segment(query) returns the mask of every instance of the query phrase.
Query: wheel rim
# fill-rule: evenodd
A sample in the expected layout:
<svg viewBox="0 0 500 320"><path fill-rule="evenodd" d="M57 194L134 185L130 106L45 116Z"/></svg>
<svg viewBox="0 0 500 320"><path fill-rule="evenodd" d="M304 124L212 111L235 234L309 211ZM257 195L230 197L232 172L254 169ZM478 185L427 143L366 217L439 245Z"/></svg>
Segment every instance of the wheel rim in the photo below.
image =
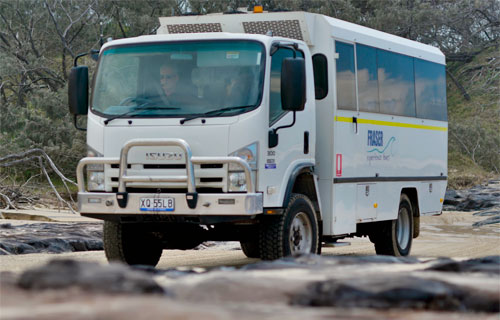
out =
<svg viewBox="0 0 500 320"><path fill-rule="evenodd" d="M403 250L407 248L410 240L410 222L407 208L400 208L396 226L397 234L397 238L398 246Z"/></svg>
<svg viewBox="0 0 500 320"><path fill-rule="evenodd" d="M310 253L313 239L312 234L312 226L308 217L306 213L300 211L294 218L291 224L290 233L290 238L289 240L290 244L291 254L295 254Z"/></svg>

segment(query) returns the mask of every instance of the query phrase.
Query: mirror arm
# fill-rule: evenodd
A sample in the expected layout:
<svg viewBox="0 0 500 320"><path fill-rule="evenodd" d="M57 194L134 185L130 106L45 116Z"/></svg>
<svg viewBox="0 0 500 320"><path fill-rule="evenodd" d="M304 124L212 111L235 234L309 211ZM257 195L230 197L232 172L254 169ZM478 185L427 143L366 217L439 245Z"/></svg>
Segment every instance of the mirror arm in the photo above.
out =
<svg viewBox="0 0 500 320"><path fill-rule="evenodd" d="M86 56L90 54L94 54L99 53L99 50L93 49L92 48L89 52L81 53L77 55L74 59L74 67L76 67L78 66L78 62L77 62L80 57Z"/></svg>
<svg viewBox="0 0 500 320"><path fill-rule="evenodd" d="M293 127L296 121L296 111L293 111L293 120L291 124L283 126L278 127L269 131L268 136L268 144L269 148L273 148L277 146L278 144L278 136L277 131L281 129Z"/></svg>
<svg viewBox="0 0 500 320"><path fill-rule="evenodd" d="M83 131L87 131L87 129L86 128L78 127L77 120L77 115L74 115L73 123L75 128L78 130Z"/></svg>
<svg viewBox="0 0 500 320"><path fill-rule="evenodd" d="M289 128L293 126L295 124L296 120L296 111L293 111L293 120L291 124L283 126L278 127L272 130L276 133L280 129Z"/></svg>
<svg viewBox="0 0 500 320"><path fill-rule="evenodd" d="M272 44L270 52L270 56L272 56L279 50L277 49L284 48L290 49L293 51L294 57L295 58L296 57L296 53L299 49L298 43L292 42L277 42Z"/></svg>

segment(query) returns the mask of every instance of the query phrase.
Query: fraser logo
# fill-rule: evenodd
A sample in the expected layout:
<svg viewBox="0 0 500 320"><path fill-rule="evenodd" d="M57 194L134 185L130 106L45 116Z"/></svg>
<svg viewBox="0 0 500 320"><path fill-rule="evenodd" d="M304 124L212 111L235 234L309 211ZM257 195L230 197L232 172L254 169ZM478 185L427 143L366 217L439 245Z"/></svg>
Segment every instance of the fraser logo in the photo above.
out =
<svg viewBox="0 0 500 320"><path fill-rule="evenodd" d="M395 151L394 146L396 141L396 137L390 137L384 145L384 136L383 131L375 130L368 130L367 139L367 159L369 162L382 160L387 161L391 160L391 156L394 156Z"/></svg>
<svg viewBox="0 0 500 320"><path fill-rule="evenodd" d="M172 152L153 152L149 153L146 153L146 160L182 160L182 153Z"/></svg>
<svg viewBox="0 0 500 320"><path fill-rule="evenodd" d="M367 145L370 146L379 146L379 147L383 146L383 131L372 130L368 130L368 138Z"/></svg>

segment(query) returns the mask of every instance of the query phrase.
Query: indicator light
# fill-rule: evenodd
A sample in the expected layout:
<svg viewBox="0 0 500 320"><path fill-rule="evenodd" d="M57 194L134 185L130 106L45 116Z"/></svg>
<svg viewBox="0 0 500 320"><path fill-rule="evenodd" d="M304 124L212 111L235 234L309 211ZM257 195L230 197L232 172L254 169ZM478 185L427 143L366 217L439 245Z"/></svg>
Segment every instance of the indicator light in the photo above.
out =
<svg viewBox="0 0 500 320"><path fill-rule="evenodd" d="M263 6L259 5L255 5L257 6L254 6L253 11L253 13L263 13Z"/></svg>

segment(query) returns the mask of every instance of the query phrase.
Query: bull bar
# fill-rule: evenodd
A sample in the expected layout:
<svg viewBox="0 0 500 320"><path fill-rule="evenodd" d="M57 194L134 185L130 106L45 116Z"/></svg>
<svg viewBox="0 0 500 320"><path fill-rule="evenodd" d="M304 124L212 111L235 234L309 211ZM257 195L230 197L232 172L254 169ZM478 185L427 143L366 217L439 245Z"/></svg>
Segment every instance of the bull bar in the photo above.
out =
<svg viewBox="0 0 500 320"><path fill-rule="evenodd" d="M120 158L100 157L87 157L80 160L77 167L78 199L78 208L81 214L140 214L139 205L141 198L172 198L175 202L175 210L167 213L173 215L255 215L263 212L263 193L257 193L252 180L251 169L247 162L238 157L194 157L187 142L181 139L134 139L125 143L120 153ZM179 147L183 150L185 157L186 175L168 176L127 175L128 159L129 150L133 147L142 147L144 146L174 146ZM247 193L216 193L198 194L196 190L194 164L236 164L244 170L247 189ZM108 192L90 192L85 189L84 168L91 164L119 164L118 193ZM187 193L128 193L126 187L128 182L187 182ZM165 213L157 211L152 213Z"/></svg>

